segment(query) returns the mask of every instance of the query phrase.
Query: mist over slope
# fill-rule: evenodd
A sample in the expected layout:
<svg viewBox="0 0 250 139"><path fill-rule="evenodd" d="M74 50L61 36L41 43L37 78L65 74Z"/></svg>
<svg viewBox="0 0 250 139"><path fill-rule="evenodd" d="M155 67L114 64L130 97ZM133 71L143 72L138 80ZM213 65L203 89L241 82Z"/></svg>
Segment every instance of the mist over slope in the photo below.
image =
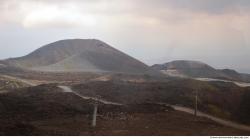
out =
<svg viewBox="0 0 250 139"><path fill-rule="evenodd" d="M149 73L154 71L150 69L147 65L118 50L99 40L93 39L73 39L69 40L63 40L52 43L44 46L25 56L17 58L8 59L5 61L8 65L25 69L40 71L65 72L82 72L86 71L95 72L110 72L133 73Z"/></svg>

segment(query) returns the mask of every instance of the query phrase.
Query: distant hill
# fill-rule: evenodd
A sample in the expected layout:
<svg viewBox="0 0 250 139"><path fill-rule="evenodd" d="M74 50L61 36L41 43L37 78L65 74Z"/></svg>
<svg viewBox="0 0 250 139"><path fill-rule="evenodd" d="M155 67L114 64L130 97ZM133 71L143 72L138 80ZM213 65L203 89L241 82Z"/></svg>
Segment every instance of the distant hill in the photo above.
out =
<svg viewBox="0 0 250 139"><path fill-rule="evenodd" d="M17 58L8 59L3 62L8 64L7 65L20 68L38 71L61 72L81 72L85 71L90 72L107 72L130 73L155 73L159 71L154 71L150 69L147 65L124 53L118 50L99 40L93 39L71 39L69 40L63 40L52 43L44 46L25 56Z"/></svg>
<svg viewBox="0 0 250 139"><path fill-rule="evenodd" d="M204 63L198 61L178 60L177 61L173 61L168 63L162 64L156 64L152 66L153 69L158 70L165 74L169 76L183 77L202 78L213 78L230 80L239 81L250 82L250 75L246 74L242 74L235 71L236 70L228 69L216 69Z"/></svg>

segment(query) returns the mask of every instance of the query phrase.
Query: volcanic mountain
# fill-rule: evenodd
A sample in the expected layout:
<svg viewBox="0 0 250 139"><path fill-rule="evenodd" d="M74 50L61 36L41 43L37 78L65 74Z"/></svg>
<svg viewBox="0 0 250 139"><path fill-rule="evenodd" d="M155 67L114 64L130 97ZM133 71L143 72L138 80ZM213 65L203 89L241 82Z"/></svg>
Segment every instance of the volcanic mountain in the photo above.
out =
<svg viewBox="0 0 250 139"><path fill-rule="evenodd" d="M159 72L150 69L147 65L124 53L118 50L99 40L93 39L71 39L67 40L61 40L44 46L25 56L17 58L13 58L5 60L4 63L9 66L16 67L23 69L33 70L38 71L61 72L107 72L130 73L148 73Z"/></svg>
<svg viewBox="0 0 250 139"><path fill-rule="evenodd" d="M156 64L151 67L154 69L160 71L165 74L171 76L185 77L200 78L213 78L231 80L248 82L250 81L250 75L246 74L242 74L237 72L237 71L230 69L216 69L209 65L199 61L198 61L178 60L163 64Z"/></svg>

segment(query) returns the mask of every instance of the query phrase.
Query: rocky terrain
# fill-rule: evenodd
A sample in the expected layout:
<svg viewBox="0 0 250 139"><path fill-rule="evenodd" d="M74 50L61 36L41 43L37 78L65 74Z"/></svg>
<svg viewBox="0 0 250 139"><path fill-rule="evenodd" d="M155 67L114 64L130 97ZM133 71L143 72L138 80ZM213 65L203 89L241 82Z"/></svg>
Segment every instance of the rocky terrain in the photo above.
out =
<svg viewBox="0 0 250 139"><path fill-rule="evenodd" d="M95 128L91 127L91 121L94 101L88 100L84 100L72 93L62 92L55 83L49 85L42 85L34 87L19 89L10 93L0 94L1 109L2 113L0 115L0 135L249 135L249 132L235 129L223 126L205 118L195 116L174 110L170 107L146 103L138 103L123 105L123 106L99 104L98 107L97 124Z"/></svg>
<svg viewBox="0 0 250 139"><path fill-rule="evenodd" d="M27 55L19 58L14 58L0 61L0 135L250 135L249 131L235 126L230 127L224 124L219 123L212 119L196 116L176 110L175 107L184 107L191 109L195 107L195 98L197 95L197 102L198 110L208 115L243 124L250 125L250 103L249 87L242 87L237 85L232 82L225 82L219 81L207 82L191 79L198 77L217 78L229 80L247 80L247 75L240 74L232 70L217 70L208 65L198 62L178 61L163 65L156 65L151 68L145 64L117 50L105 43L98 40L88 40L77 39L73 40L62 40L46 45ZM97 126L92 128L91 124L94 105L98 105L97 118Z"/></svg>
<svg viewBox="0 0 250 139"><path fill-rule="evenodd" d="M79 84L72 87L83 95L92 96L98 95L108 100L116 102L120 102L125 104L151 102L162 102L170 104L176 104L189 107L194 108L195 91L198 93L198 106L201 111L226 119L228 119L247 124L250 124L249 117L250 116L249 109L249 104L248 104L250 88L245 88L239 87L231 83L215 82L202 82L194 80L188 79L178 79L164 82L146 82L142 83L110 81L104 82L90 82L83 84Z"/></svg>

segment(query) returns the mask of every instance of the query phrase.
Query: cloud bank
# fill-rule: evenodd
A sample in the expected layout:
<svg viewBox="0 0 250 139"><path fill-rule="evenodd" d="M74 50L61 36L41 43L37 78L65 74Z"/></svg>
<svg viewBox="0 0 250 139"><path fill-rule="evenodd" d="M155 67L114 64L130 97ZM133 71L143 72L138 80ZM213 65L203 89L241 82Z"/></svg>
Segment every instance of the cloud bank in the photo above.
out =
<svg viewBox="0 0 250 139"><path fill-rule="evenodd" d="M249 46L250 30L250 0L21 0L0 0L0 27L1 33L0 48L2 53L0 58L4 58L24 55L46 43L52 42L59 39L72 38L97 38L107 42L119 49L126 52L150 65L156 63L162 63L177 59L183 59L200 60L219 68L233 68L245 72L250 72L250 65L245 64L250 60L250 50Z"/></svg>

